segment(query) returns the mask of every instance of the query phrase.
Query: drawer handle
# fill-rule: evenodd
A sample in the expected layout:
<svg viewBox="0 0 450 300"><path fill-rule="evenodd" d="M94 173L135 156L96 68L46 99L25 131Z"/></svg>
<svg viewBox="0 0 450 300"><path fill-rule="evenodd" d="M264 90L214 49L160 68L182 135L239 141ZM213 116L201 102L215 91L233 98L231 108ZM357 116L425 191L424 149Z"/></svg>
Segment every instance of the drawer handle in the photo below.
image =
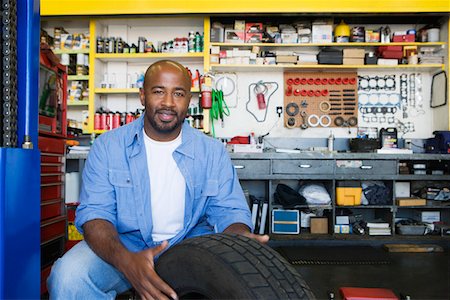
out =
<svg viewBox="0 0 450 300"><path fill-rule="evenodd" d="M309 164L302 164L298 166L301 168L311 168L311 165Z"/></svg>
<svg viewBox="0 0 450 300"><path fill-rule="evenodd" d="M359 168L364 169L372 169L373 167L374 166L369 166L363 165Z"/></svg>
<svg viewBox="0 0 450 300"><path fill-rule="evenodd" d="M243 165L234 165L234 168L237 169L243 169L246 167Z"/></svg>

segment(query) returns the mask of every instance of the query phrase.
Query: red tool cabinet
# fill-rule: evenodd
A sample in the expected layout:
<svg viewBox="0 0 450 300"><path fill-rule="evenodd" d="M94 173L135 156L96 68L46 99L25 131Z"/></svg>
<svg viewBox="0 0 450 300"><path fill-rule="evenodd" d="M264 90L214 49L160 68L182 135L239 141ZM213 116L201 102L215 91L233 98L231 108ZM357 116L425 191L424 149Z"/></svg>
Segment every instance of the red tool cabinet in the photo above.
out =
<svg viewBox="0 0 450 300"><path fill-rule="evenodd" d="M49 275L53 262L63 254L66 237L67 216L64 207L64 176L65 168L66 140L67 78L66 67L60 64L57 58L49 48L42 46L40 54L39 112L39 129L38 146L41 153L41 230L41 294L47 293L46 281Z"/></svg>

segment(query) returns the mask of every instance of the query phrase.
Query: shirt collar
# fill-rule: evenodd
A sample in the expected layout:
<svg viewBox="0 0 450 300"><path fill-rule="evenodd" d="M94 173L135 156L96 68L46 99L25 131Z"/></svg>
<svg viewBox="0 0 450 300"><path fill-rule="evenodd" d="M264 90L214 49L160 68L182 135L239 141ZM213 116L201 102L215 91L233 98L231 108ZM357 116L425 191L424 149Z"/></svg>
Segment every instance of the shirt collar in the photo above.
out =
<svg viewBox="0 0 450 300"><path fill-rule="evenodd" d="M195 129L190 126L185 119L182 125L182 143L175 151L180 153L193 159L195 151L194 143L193 141L197 138L195 133ZM127 138L127 146L132 146L136 141L139 145L143 140L143 132L145 112L143 112L141 116L136 120L130 124L132 127L130 131L131 133Z"/></svg>

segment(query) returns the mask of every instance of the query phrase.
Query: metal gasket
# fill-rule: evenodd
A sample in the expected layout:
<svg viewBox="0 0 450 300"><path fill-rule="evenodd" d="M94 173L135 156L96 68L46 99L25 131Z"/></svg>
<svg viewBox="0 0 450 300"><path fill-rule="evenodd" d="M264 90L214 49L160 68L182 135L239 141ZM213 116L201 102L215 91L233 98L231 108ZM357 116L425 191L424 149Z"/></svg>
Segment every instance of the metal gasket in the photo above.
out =
<svg viewBox="0 0 450 300"><path fill-rule="evenodd" d="M296 116L299 112L299 107L296 103L292 102L288 104L287 103L285 110L287 115L292 117Z"/></svg>
<svg viewBox="0 0 450 300"><path fill-rule="evenodd" d="M287 128L292 128L296 127L296 122L295 118L291 118L293 117L289 118L288 118L285 125L286 125Z"/></svg>
<svg viewBox="0 0 450 300"><path fill-rule="evenodd" d="M331 105L329 101L323 101L319 103L319 107L320 111L325 112L326 112L330 111Z"/></svg>
<svg viewBox="0 0 450 300"><path fill-rule="evenodd" d="M328 127L330 126L332 122L330 116L326 115L321 115L319 119L319 124L323 127ZM327 121L325 122L324 123L324 118Z"/></svg>
<svg viewBox="0 0 450 300"><path fill-rule="evenodd" d="M317 127L320 123L320 118L316 114L312 114L310 115L309 116L307 122L309 126L313 127Z"/></svg>

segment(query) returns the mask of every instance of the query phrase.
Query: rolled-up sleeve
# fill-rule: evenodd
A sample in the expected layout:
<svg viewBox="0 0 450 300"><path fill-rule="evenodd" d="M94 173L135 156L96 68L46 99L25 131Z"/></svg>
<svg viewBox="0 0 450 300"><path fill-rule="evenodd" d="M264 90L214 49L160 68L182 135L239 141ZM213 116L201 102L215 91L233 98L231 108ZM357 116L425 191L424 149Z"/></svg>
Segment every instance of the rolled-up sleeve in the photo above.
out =
<svg viewBox="0 0 450 300"><path fill-rule="evenodd" d="M208 223L214 226L216 232L223 232L229 225L237 223L241 223L247 225L252 232L253 230L250 211L235 170L228 154L224 147L221 147L222 151L218 157L217 170L217 190L211 192L212 196L208 199L206 212Z"/></svg>
<svg viewBox="0 0 450 300"><path fill-rule="evenodd" d="M116 201L114 188L111 184L108 178L108 158L106 148L102 138L96 140L91 149L86 162L82 177L82 185L80 195L80 203L77 209L76 214L75 225L79 231L83 233L82 226L87 222L94 219L101 219L109 221L115 226L117 225L116 208Z"/></svg>

